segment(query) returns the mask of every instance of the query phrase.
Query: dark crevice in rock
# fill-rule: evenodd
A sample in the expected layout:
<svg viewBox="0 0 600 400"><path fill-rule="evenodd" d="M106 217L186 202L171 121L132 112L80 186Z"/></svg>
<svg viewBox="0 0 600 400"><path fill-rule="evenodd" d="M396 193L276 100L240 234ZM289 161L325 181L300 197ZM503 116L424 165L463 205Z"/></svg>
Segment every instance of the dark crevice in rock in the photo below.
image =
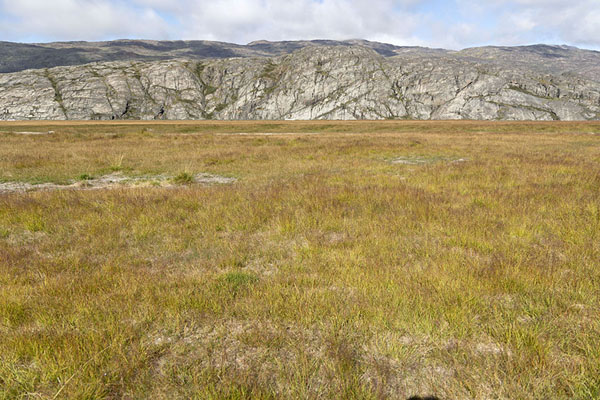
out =
<svg viewBox="0 0 600 400"><path fill-rule="evenodd" d="M51 85L54 91L54 101L57 102L65 118L68 119L67 110L65 106L64 105L62 95L59 89L58 84L58 83L50 73L50 71L46 69L44 73L45 73L45 77L47 78Z"/></svg>
<svg viewBox="0 0 600 400"><path fill-rule="evenodd" d="M160 109L159 111L154 117L155 120L164 119L165 115L165 109L163 104Z"/></svg>
<svg viewBox="0 0 600 400"><path fill-rule="evenodd" d="M130 102L131 101L127 100L124 111L123 111L120 116L121 120L123 118L129 113L130 109Z"/></svg>

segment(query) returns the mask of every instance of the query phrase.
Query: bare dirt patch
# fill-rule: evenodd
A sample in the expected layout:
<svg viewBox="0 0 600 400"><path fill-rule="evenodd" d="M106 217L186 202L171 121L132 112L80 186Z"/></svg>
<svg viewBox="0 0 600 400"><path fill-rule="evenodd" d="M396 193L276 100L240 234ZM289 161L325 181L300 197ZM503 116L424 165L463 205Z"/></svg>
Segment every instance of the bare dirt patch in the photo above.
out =
<svg viewBox="0 0 600 400"><path fill-rule="evenodd" d="M454 163L459 163L467 161L466 159L462 158L438 157L412 156L399 156L388 161L393 164L414 165L419 165L434 164L439 162Z"/></svg>
<svg viewBox="0 0 600 400"><path fill-rule="evenodd" d="M37 191L66 190L85 190L140 187L178 187L183 186L175 181L175 177L168 175L161 175L134 177L129 177L118 173L114 173L94 178L84 179L67 184L43 183L36 184L25 182L6 182L0 183L0 193L7 193ZM238 179L227 177L205 173L201 173L191 176L186 185L232 184Z"/></svg>
<svg viewBox="0 0 600 400"><path fill-rule="evenodd" d="M315 135L319 135L323 132L249 132L235 132L233 133L220 133L216 135L223 136L296 136Z"/></svg>
<svg viewBox="0 0 600 400"><path fill-rule="evenodd" d="M24 135L34 136L41 135L50 135L56 133L53 131L40 131L42 132L34 131L2 131L4 132L0 132L1 133L7 134Z"/></svg>

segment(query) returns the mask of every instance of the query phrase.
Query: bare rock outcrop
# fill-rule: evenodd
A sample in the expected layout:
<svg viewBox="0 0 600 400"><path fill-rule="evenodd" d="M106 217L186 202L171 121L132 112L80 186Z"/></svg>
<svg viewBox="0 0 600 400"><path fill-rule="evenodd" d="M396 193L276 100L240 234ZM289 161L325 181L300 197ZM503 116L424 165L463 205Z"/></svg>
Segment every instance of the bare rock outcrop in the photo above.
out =
<svg viewBox="0 0 600 400"><path fill-rule="evenodd" d="M502 53L502 47L457 52L410 49L382 54L383 50L359 44L306 46L285 55L194 60L185 58L156 61L117 61L19 71L0 75L0 120L41 119L59 120L180 119L466 119L491 120L600 120L600 84L591 54L583 69L577 70L567 62L536 67L535 57L518 56L513 64L506 57L495 61L494 54ZM580 50L558 49L561 56L571 51L581 58Z"/></svg>

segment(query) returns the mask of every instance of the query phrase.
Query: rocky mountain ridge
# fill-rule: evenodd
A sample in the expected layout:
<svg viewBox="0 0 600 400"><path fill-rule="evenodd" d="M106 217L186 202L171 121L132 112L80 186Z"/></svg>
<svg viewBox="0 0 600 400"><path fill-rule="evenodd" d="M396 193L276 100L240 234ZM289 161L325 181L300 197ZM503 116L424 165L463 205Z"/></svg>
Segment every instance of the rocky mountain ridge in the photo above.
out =
<svg viewBox="0 0 600 400"><path fill-rule="evenodd" d="M600 120L600 53L564 46L485 47L455 51L397 46L357 40L353 41L256 42L243 46L212 42L164 42L134 41L46 44L43 51L60 52L66 49L72 57L65 60L75 65L51 67L56 58L38 59L35 65L27 65L27 57L14 45L11 62L0 63L0 70L10 64L15 68L34 67L9 73L0 73L0 120L43 119L408 119L551 120ZM0 51L8 45L0 42Z"/></svg>
<svg viewBox="0 0 600 400"><path fill-rule="evenodd" d="M211 41L182 41L122 40L103 42L61 42L32 44L0 42L0 73L18 72L23 70L87 64L93 62L120 61L160 61L181 58L192 60L219 59L241 57L271 57L285 55L306 47L333 46L351 46L358 45L370 48L385 56L392 56L411 51L442 53L447 51L439 49L428 49L420 47L402 47L389 44L359 40L335 41L331 40L295 41L257 41L244 45Z"/></svg>

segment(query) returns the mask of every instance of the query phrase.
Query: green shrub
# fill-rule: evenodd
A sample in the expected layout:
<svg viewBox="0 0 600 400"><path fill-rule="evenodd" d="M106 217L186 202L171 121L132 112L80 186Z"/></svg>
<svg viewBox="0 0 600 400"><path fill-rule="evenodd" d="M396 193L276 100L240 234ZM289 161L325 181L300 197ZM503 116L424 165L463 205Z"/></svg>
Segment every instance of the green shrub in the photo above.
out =
<svg viewBox="0 0 600 400"><path fill-rule="evenodd" d="M193 183L194 182L194 178L191 174L186 172L182 172L173 178L173 183L180 185L188 185Z"/></svg>

